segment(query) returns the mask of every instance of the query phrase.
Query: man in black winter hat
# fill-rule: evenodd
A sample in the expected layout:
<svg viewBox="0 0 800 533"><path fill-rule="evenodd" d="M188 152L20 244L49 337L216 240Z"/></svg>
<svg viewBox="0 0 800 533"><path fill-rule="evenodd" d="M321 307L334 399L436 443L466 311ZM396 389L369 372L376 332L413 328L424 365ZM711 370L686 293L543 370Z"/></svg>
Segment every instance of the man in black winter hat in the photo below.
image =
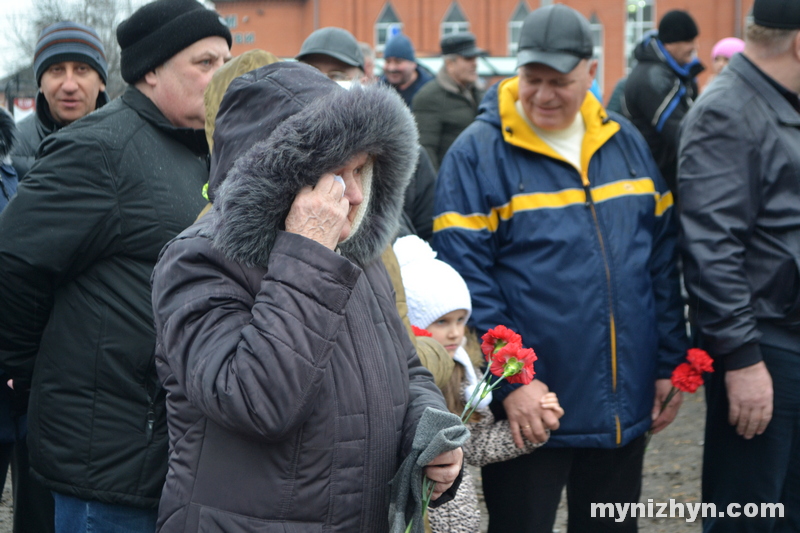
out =
<svg viewBox="0 0 800 533"><path fill-rule="evenodd" d="M623 112L639 130L646 139L660 170L673 195L677 195L676 178L679 125L698 95L696 76L705 69L696 57L696 42L699 31L691 15L687 11L674 10L665 14L659 23L657 35L646 37L633 52L638 62L631 72L625 85Z"/></svg>
<svg viewBox="0 0 800 533"><path fill-rule="evenodd" d="M714 359L714 372L706 380L707 409L703 466L702 501L716 505L716 513L703 518L705 533L800 532L800 312L800 270L800 191L797 186L800 162L800 3L795 0L754 0L752 23L747 26L744 52L735 55L687 115L682 126L678 169L685 282L689 294L690 313L700 341Z"/></svg>
<svg viewBox="0 0 800 533"><path fill-rule="evenodd" d="M18 190L17 196L0 217L0 234L14 237L0 240L0 302L0 367L14 379L15 394L30 397L28 442L32 472L54 493L56 532L153 532L160 493L165 479L168 452L164 397L153 361L155 342L149 278L162 246L194 221L205 203L201 190L208 177L208 148L204 132L204 89L214 72L230 57L231 34L219 16L194 0L158 0L140 8L117 28L123 78L130 84L122 96L96 112L43 140L39 157Z"/></svg>

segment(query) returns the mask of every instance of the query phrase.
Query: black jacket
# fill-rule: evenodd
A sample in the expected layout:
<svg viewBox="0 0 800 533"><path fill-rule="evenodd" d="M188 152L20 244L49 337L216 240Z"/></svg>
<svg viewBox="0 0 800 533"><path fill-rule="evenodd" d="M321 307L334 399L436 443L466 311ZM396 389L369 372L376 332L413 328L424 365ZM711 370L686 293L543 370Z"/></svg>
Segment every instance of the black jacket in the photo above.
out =
<svg viewBox="0 0 800 533"><path fill-rule="evenodd" d="M54 121L49 111L49 106L43 94L39 92L36 99L36 111L19 122L17 141L11 153L12 163L16 170L20 180L24 179L34 162L37 150L43 139L54 132L60 130L63 126ZM108 94L102 90L97 97L96 110L100 108L109 102Z"/></svg>
<svg viewBox="0 0 800 533"><path fill-rule="evenodd" d="M446 152L461 132L474 120L478 113L478 107L485 93L474 85L463 90L446 74L443 65L435 79L421 88L413 99L412 106L420 133L420 142L427 151L436 169L440 166Z"/></svg>
<svg viewBox="0 0 800 533"><path fill-rule="evenodd" d="M212 211L166 246L153 274L153 303L158 334L157 365L168 394L170 445L169 471L159 512L159 532L206 531L315 533L325 531L377 533L388 531L389 482L404 455L409 452L419 418L426 407L446 408L429 372L420 363L397 313L389 279L379 257L396 230L403 194L418 151L413 117L393 91L377 86L342 90L313 68L299 63L276 63L236 78L229 88L216 119L214 158L210 186L217 193ZM336 252L302 236L280 230L298 191L364 150L374 157L369 198L362 206L364 220ZM244 130L258 126L252 137ZM259 123L249 118L258 112Z"/></svg>
<svg viewBox="0 0 800 533"><path fill-rule="evenodd" d="M656 37L648 37L635 48L634 55L638 62L628 77L624 89L623 111L645 138L662 175L674 196L677 196L676 172L680 123L699 94L695 78L705 68L696 60L684 66L679 65L666 51Z"/></svg>
<svg viewBox="0 0 800 533"><path fill-rule="evenodd" d="M144 507L156 507L166 471L167 443L164 397L159 391L153 357L155 341L149 279L162 245L192 223L205 203L201 190L208 177L207 145L203 131L173 127L149 99L131 86L123 96L98 111L48 136L42 143L40 155L8 208L0 216L0 366L15 379L15 391L25 391L30 384L29 443L31 466L51 490L85 499Z"/></svg>
<svg viewBox="0 0 800 533"><path fill-rule="evenodd" d="M800 345L800 191L797 180L800 175L800 115L759 70L742 55L737 54L709 87L686 117L681 136L679 176L680 193L683 199L681 217L685 283L690 295L690 309L711 355L724 359L726 369L735 369L754 364L761 360L759 342L798 352Z"/></svg>

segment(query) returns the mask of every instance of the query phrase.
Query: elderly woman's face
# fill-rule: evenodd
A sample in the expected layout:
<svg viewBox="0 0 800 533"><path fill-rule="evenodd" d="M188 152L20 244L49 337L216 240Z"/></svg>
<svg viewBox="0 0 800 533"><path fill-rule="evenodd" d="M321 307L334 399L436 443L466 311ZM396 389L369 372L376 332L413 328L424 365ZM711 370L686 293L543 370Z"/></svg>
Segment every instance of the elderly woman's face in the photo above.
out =
<svg viewBox="0 0 800 533"><path fill-rule="evenodd" d="M338 241L341 242L349 236L357 213L360 205L364 201L363 189L362 172L368 161L368 153L359 153L352 158L341 168L335 171L334 174L341 176L345 184L345 191L344 196L349 202L350 206L346 222L343 227Z"/></svg>

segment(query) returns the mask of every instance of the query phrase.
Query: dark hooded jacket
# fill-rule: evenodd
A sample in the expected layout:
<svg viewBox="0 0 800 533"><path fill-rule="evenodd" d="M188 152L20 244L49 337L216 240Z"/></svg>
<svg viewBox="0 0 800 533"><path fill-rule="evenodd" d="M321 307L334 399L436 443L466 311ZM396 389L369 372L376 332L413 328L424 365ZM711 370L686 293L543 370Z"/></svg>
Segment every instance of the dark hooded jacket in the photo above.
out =
<svg viewBox="0 0 800 533"><path fill-rule="evenodd" d="M623 112L644 136L662 175L674 196L677 196L677 156L680 124L699 93L695 77L705 69L696 59L685 65L680 65L675 61L656 37L651 36L644 39L633 52L638 62L625 82Z"/></svg>
<svg viewBox="0 0 800 533"><path fill-rule="evenodd" d="M0 110L0 213L16 193L18 181L18 175L11 163L9 155L15 144L18 132L13 119L7 112Z"/></svg>
<svg viewBox="0 0 800 533"><path fill-rule="evenodd" d="M15 393L30 391L28 444L32 469L52 491L84 499L141 507L156 507L166 471L167 438L164 394L159 392L153 357L155 342L149 280L159 253L164 244L192 223L203 206L202 187L208 176L207 144L202 130L174 127L150 99L130 85L120 99L50 135L41 143L40 156L18 188L17 196L0 215L0 365L15 380Z"/></svg>
<svg viewBox="0 0 800 533"><path fill-rule="evenodd" d="M39 146L45 137L61 129L64 126L56 122L49 111L49 106L42 92L38 92L36 102L36 112L27 117L19 122L18 127L19 132L17 141L11 153L12 163L16 170L20 180L25 177L33 164ZM105 91L101 91L98 96L95 109L99 109L110 101Z"/></svg>
<svg viewBox="0 0 800 533"><path fill-rule="evenodd" d="M390 281L379 258L397 229L404 193L418 153L416 129L411 114L394 91L378 86L343 90L311 66L289 62L268 65L233 80L217 114L210 188L217 193L212 211L166 246L153 275L153 302L157 332L156 365L167 392L170 451L169 469L160 506L158 531L377 532L388 531L388 484L412 442L418 420L426 406L446 409L428 371L421 366L396 310ZM372 155L373 165L361 223L336 252L302 236L283 231L283 223L299 190L364 151Z"/></svg>

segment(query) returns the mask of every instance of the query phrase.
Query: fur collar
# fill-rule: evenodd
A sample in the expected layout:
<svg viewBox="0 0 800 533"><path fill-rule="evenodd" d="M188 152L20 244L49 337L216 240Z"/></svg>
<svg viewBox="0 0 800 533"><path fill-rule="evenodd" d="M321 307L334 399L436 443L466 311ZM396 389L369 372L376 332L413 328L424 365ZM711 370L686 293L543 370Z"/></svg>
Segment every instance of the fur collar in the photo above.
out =
<svg viewBox="0 0 800 533"><path fill-rule="evenodd" d="M302 187L315 184L321 175L341 166L357 153L367 152L373 159L370 199L360 224L351 237L338 248L341 254L362 267L377 259L396 234L403 205L404 193L417 162L418 152L418 135L413 116L395 91L387 87L373 85L368 87L355 86L349 90L332 90L278 125L266 139L258 142L236 161L219 188L213 209L210 231L213 244L229 258L247 265L265 268L278 231L284 229L284 221L295 197Z"/></svg>

